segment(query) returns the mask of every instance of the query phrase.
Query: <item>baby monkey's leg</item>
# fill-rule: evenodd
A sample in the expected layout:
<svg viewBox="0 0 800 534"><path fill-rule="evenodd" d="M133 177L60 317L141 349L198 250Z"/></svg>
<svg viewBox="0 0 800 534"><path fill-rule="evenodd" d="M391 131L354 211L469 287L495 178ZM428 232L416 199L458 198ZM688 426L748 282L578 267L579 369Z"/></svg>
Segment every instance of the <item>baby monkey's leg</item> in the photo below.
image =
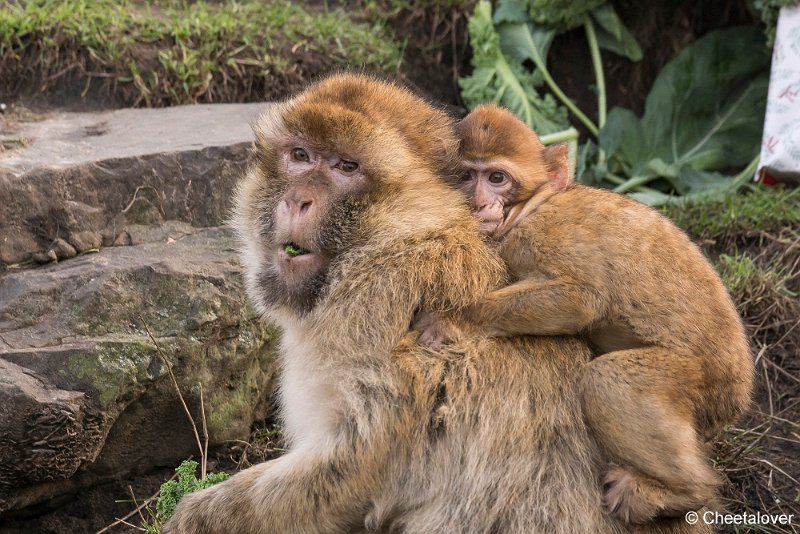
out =
<svg viewBox="0 0 800 534"><path fill-rule="evenodd" d="M605 504L611 513L623 521L636 524L644 523L658 516L674 516L712 504L719 481L704 452L695 423L697 404L702 402L703 373L700 356L678 353L659 346L606 353L587 364L582 379L582 399L584 414L591 429L611 460L620 466L611 469L605 479Z"/></svg>

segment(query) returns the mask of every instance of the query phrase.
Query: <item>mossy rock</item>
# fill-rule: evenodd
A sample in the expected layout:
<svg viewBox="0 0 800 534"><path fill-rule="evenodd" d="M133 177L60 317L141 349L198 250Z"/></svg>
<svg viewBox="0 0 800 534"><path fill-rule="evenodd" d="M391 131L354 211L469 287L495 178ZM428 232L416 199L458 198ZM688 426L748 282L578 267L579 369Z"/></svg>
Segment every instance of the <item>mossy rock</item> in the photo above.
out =
<svg viewBox="0 0 800 534"><path fill-rule="evenodd" d="M36 447L0 447L0 464L8 464L0 489L0 511L28 506L68 490L168 462L173 464L195 452L195 439L168 371L173 373L200 428L200 391L202 387L211 445L246 437L254 421L265 418L272 380L275 332L256 318L245 298L233 238L226 228L193 229L189 235L134 246L109 248L42 268L6 272L0 279L0 363L34 383L25 389L15 382L0 382L0 394L6 407L0 411L0 426L9 429L3 443L40 444ZM49 417L57 413L52 434L40 437L30 420ZM45 448L53 454L36 454ZM62 429L71 433L65 440Z"/></svg>

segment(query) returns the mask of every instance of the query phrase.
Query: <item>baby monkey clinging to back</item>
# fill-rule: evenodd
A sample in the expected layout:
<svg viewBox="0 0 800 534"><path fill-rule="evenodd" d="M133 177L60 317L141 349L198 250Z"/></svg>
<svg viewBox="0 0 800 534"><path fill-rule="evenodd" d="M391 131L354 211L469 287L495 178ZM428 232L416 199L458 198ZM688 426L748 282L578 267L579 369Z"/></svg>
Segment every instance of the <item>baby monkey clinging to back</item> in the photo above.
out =
<svg viewBox="0 0 800 534"><path fill-rule="evenodd" d="M532 131L509 112L492 105L476 108L459 125L465 173L457 186L465 192L484 232L500 240L499 249L514 283L491 293L469 311L470 319L491 336L585 334L599 356L587 366L582 382L582 399L588 423L614 465L605 478L607 508L623 520L639 524L660 515L675 515L710 504L719 482L704 453L703 442L746 410L751 395L753 364L740 318L717 273L687 236L657 211L614 192L570 184L565 147L544 147Z"/></svg>

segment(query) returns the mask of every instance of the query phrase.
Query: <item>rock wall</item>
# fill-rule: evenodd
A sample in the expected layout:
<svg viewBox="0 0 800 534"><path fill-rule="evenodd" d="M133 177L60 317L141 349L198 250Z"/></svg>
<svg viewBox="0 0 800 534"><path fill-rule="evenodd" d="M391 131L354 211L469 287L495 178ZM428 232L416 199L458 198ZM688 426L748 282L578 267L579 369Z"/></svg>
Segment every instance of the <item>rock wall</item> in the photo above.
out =
<svg viewBox="0 0 800 534"><path fill-rule="evenodd" d="M87 114L58 116L59 125L73 123L81 136L66 127L36 130L62 136L60 150L69 154L68 139L75 138L74 151L91 161L61 161L58 155L20 153L0 162L0 357L0 512L23 508L84 487L159 465L175 465L196 452L195 439L167 370L172 369L199 425L199 390L202 383L211 445L247 437L253 422L266 417L273 375L275 332L258 320L246 301L232 233L223 224L233 186L249 162L249 122L238 116L237 129L247 132L209 144L208 113L233 120L228 110L202 106L180 109L181 128L192 130L203 142L192 143L181 136L179 146L171 146L169 117L144 111L141 119L127 109L122 122L134 121L150 143L144 148L131 137L129 156L114 145L113 159L84 148ZM104 118L105 132L125 128ZM27 147L32 150L49 139L43 134ZM193 112L201 114L200 124L191 125ZM162 351L149 339L149 328ZM254 117L258 109L251 107L245 110Z"/></svg>

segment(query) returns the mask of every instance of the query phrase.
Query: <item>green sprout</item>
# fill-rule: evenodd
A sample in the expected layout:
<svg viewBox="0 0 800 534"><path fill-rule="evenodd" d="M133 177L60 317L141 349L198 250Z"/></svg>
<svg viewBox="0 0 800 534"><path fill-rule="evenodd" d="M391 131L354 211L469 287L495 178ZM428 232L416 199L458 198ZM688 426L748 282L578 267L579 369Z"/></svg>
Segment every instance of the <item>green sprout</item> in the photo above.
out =
<svg viewBox="0 0 800 534"><path fill-rule="evenodd" d="M299 256L307 253L308 251L300 247L293 243L287 243L284 247L285 253L291 257Z"/></svg>

